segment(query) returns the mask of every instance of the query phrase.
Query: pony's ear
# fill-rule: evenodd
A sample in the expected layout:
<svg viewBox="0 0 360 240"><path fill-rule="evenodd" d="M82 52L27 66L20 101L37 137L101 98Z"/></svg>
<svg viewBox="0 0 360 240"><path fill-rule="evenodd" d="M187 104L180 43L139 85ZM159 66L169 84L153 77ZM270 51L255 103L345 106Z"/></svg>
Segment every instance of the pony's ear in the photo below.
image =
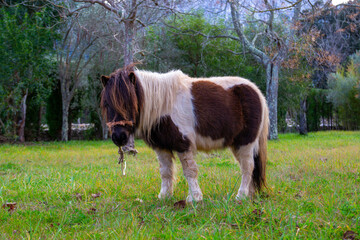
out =
<svg viewBox="0 0 360 240"><path fill-rule="evenodd" d="M105 87L107 83L110 78L107 76L102 75L101 77L101 81L103 85L103 87Z"/></svg>
<svg viewBox="0 0 360 240"><path fill-rule="evenodd" d="M128 76L131 83L135 85L136 81L136 76L134 72L132 71L131 71Z"/></svg>

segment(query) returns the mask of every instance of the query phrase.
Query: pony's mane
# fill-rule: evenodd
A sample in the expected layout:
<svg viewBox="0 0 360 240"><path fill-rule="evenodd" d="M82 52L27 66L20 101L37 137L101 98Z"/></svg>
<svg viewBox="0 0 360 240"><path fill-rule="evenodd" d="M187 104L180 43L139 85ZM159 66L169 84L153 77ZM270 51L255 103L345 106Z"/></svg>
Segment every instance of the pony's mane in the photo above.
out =
<svg viewBox="0 0 360 240"><path fill-rule="evenodd" d="M111 106L115 111L116 113L121 115L125 120L129 120L134 121L139 110L138 107L139 107L138 100L136 96L136 89L132 85L130 81L128 75L132 72L130 67L128 67L123 69L119 69L110 75L110 77L106 87L105 86L101 94L101 107L104 115L106 115L105 106L105 102ZM116 119L107 119L107 121L113 121Z"/></svg>
<svg viewBox="0 0 360 240"><path fill-rule="evenodd" d="M156 73L148 71L139 70L135 70L138 82L139 80L143 89L144 99L144 104L140 115L140 119L139 130L141 135L145 137L149 136L152 127L159 122L161 117L165 115L170 114L172 110L175 103L176 97L178 93L189 88L186 79L190 79L188 76L179 70L173 71L166 73Z"/></svg>

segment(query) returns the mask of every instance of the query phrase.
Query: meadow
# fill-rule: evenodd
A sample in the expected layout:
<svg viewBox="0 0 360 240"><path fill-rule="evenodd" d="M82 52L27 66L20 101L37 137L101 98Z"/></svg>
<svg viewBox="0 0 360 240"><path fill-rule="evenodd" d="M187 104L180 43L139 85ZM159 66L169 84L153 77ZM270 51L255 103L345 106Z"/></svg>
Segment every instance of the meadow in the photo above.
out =
<svg viewBox="0 0 360 240"><path fill-rule="evenodd" d="M251 200L236 202L235 196L240 184L240 169L229 150L224 150L207 153L199 152L196 157L199 168L199 180L204 196L203 202L183 207L173 204L186 198L188 190L186 181L182 174L180 163L176 159L177 177L173 198L161 201L156 197L160 189L160 177L158 163L154 152L141 141L136 141L136 147L139 152L137 156L126 156L127 166L126 176L122 176L120 167L117 163L117 147L110 141L83 141L31 143L23 145L0 144L0 239L347 239L358 239L360 232L360 132L331 131L314 133L304 136L293 134L280 135L278 141L270 141L268 145L267 182L268 188Z"/></svg>

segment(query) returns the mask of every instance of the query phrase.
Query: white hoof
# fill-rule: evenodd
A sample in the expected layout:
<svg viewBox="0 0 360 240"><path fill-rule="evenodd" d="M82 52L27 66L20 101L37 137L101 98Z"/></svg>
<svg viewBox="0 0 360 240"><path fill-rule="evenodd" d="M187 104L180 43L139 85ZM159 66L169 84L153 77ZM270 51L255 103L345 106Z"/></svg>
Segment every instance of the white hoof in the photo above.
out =
<svg viewBox="0 0 360 240"><path fill-rule="evenodd" d="M158 198L161 199L166 199L172 197L172 194L167 192L167 193L160 192L158 195Z"/></svg>
<svg viewBox="0 0 360 240"><path fill-rule="evenodd" d="M236 199L237 201L241 201L249 198L249 196L247 196L247 195L243 193L238 193L240 194L236 195Z"/></svg>
<svg viewBox="0 0 360 240"><path fill-rule="evenodd" d="M202 201L203 199L203 195L200 191L200 194L198 191L197 193L189 194L186 199L186 202L190 203L194 201L197 202Z"/></svg>

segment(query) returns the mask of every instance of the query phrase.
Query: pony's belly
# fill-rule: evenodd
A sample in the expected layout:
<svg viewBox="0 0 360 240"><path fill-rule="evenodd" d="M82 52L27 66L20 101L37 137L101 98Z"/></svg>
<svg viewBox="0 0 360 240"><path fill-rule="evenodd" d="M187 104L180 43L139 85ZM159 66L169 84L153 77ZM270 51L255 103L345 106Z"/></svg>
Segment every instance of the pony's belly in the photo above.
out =
<svg viewBox="0 0 360 240"><path fill-rule="evenodd" d="M210 137L205 137L197 134L196 137L196 142L195 142L197 150L205 151L209 151L215 149L224 148L224 145L225 139L223 138L215 140L214 140Z"/></svg>

